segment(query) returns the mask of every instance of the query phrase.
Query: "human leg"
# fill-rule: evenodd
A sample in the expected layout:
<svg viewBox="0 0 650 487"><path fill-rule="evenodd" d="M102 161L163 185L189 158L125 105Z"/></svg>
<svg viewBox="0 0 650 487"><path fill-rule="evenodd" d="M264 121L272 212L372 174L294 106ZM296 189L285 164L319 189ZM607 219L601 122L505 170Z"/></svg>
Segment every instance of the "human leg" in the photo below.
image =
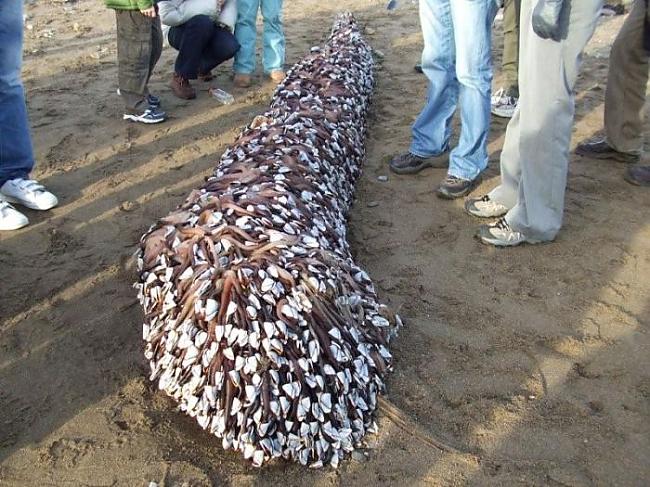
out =
<svg viewBox="0 0 650 487"><path fill-rule="evenodd" d="M562 15L562 33L560 41L543 40L532 31L531 21L533 0L522 0L521 45L520 59L527 62L520 64L520 99L518 131L511 134L519 140L508 141L509 145L518 141L520 171L517 203L506 215L505 220L514 231L520 232L529 239L546 241L554 239L562 224L568 164L568 156L574 112L574 88L580 66L581 53L594 31L603 0L567 0ZM557 73L554 77L548 73Z"/></svg>
<svg viewBox="0 0 650 487"><path fill-rule="evenodd" d="M491 83L492 79L491 52L491 27L496 11L496 2L492 0L450 0L451 16L453 24L456 58L456 77L458 81L461 125L461 132L458 145L452 152L450 156L449 175L465 180L474 180L486 168L488 161L487 144L490 122Z"/></svg>
<svg viewBox="0 0 650 487"><path fill-rule="evenodd" d="M643 46L643 35L647 9L645 0L636 0L612 47L605 100L605 127L607 143L616 151L627 154L639 154L643 146L643 112L645 101L650 57Z"/></svg>
<svg viewBox="0 0 650 487"><path fill-rule="evenodd" d="M518 88L519 44L519 21L521 6L521 0L504 0L503 27L503 33L504 39L503 44L502 65L502 69L504 88L508 96L519 97Z"/></svg>
<svg viewBox="0 0 650 487"><path fill-rule="evenodd" d="M261 0L261 9L264 22L263 39L264 44L263 57L264 72L270 74L276 71L283 71L285 60L285 39L282 20L282 14L283 0Z"/></svg>
<svg viewBox="0 0 650 487"><path fill-rule="evenodd" d="M26 178L33 168L34 158L24 94L24 90L21 77L23 30L23 0L4 0L0 5L0 108L0 165L0 186L10 179L17 178Z"/></svg>
<svg viewBox="0 0 650 487"><path fill-rule="evenodd" d="M23 36L22 32L23 20L23 0L7 0L0 5L0 230L13 230L28 225L28 219L8 203L16 203L38 210L47 210L59 203L56 197L35 180L28 179L34 164L34 158L21 75Z"/></svg>
<svg viewBox="0 0 650 487"><path fill-rule="evenodd" d="M128 113L133 113L141 111L147 107L146 98L148 91L147 87L152 68L152 61L155 57L153 26L159 20L146 17L138 11L116 10L118 65L118 76L120 93Z"/></svg>
<svg viewBox="0 0 650 487"><path fill-rule="evenodd" d="M208 73L214 68L231 58L236 54L240 47L234 35L226 29L217 26L214 30L210 39L203 51L201 59L200 72L204 73Z"/></svg>
<svg viewBox="0 0 650 487"><path fill-rule="evenodd" d="M179 26L171 27L169 34L169 41L171 46L178 50L178 54L175 61L175 72L182 77L186 79L196 79L201 66L204 51L210 47L213 36L217 28L212 19L205 15L198 15L193 17L183 24Z"/></svg>
<svg viewBox="0 0 650 487"><path fill-rule="evenodd" d="M455 49L452 26L450 0L421 0L419 4L420 19L424 41L424 48L422 54L422 69L429 81L429 85L426 102L412 128L412 142L410 148L411 153L422 158L440 155L448 150L451 133L451 121L456 108L458 93L458 85L455 75Z"/></svg>
<svg viewBox="0 0 650 487"><path fill-rule="evenodd" d="M151 54L149 64L149 69L147 79L147 85L146 92L149 93L148 84L154 69L162 54L163 42L163 36L160 18L156 17L152 22L151 40L152 46Z"/></svg>
<svg viewBox="0 0 650 487"><path fill-rule="evenodd" d="M235 56L234 67L235 73L251 75L255 70L255 63L256 23L257 13L260 6L260 0L237 0L238 14L235 30L235 35L237 40L241 47Z"/></svg>

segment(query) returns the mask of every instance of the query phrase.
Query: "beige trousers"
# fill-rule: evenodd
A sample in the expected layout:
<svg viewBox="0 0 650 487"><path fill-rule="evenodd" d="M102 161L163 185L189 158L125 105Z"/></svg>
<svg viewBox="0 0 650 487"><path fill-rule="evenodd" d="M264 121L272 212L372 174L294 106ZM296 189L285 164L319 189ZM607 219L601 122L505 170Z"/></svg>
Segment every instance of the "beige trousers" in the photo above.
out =
<svg viewBox="0 0 650 487"><path fill-rule="evenodd" d="M541 39L532 30L532 12L537 0L522 0L521 7L519 82L520 95L518 108L508 126L501 158L501 184L490 193L490 198L511 209L505 217L509 225L529 238L544 241L554 239L562 224L570 144L574 115L574 87L580 69L582 51L594 32L603 0L565 0L561 20L561 33L559 41Z"/></svg>
<svg viewBox="0 0 650 487"><path fill-rule="evenodd" d="M610 56L610 62L605 102L605 128L607 140L611 147L622 153L640 153L643 147L643 111L646 98L646 86L648 81L649 67L649 56L643 45L643 40L645 19L648 14L645 0L636 0L631 11L613 45Z"/></svg>

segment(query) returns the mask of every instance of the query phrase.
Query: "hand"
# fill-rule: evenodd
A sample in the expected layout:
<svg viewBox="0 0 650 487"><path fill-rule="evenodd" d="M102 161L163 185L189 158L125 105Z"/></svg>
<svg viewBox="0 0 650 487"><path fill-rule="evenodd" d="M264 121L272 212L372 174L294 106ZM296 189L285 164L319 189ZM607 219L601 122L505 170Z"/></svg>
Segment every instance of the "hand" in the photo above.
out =
<svg viewBox="0 0 650 487"><path fill-rule="evenodd" d="M532 26L535 33L543 39L552 39L556 41L560 41L560 20L563 4L563 0L539 0L533 12L532 21Z"/></svg>
<svg viewBox="0 0 650 487"><path fill-rule="evenodd" d="M151 18L155 18L157 14L156 11L155 6L152 6L146 9L140 9L141 14L147 17Z"/></svg>

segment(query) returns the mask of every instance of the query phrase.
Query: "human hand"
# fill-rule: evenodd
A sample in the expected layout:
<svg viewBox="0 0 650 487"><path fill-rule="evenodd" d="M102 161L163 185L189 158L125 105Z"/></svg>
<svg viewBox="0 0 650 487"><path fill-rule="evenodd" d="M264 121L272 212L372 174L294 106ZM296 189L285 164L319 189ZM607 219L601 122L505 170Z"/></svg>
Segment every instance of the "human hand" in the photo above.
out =
<svg viewBox="0 0 650 487"><path fill-rule="evenodd" d="M535 33L543 39L552 39L556 41L560 41L560 18L564 0L539 0L533 12L532 21L532 26Z"/></svg>
<svg viewBox="0 0 650 487"><path fill-rule="evenodd" d="M141 14L147 17L151 18L155 18L157 14L156 11L155 6L152 5L152 6L146 9L140 9Z"/></svg>

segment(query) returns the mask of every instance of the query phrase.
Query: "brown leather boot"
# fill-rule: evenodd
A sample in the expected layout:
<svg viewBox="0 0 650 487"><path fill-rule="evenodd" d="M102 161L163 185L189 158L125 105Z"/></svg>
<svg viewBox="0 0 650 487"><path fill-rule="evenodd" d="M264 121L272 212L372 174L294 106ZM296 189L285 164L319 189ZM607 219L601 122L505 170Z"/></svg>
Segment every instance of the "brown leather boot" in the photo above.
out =
<svg viewBox="0 0 650 487"><path fill-rule="evenodd" d="M252 84L252 79L250 75L241 73L236 73L233 79L233 83L236 87L241 88L247 88L251 86Z"/></svg>
<svg viewBox="0 0 650 487"><path fill-rule="evenodd" d="M215 78L211 71L209 71L205 73L201 72L198 73L198 80L204 82L209 82L213 80Z"/></svg>
<svg viewBox="0 0 650 487"><path fill-rule="evenodd" d="M189 80L176 73L174 73L171 81L170 86L174 94L179 98L187 100L196 98L196 92L194 88L190 84Z"/></svg>

